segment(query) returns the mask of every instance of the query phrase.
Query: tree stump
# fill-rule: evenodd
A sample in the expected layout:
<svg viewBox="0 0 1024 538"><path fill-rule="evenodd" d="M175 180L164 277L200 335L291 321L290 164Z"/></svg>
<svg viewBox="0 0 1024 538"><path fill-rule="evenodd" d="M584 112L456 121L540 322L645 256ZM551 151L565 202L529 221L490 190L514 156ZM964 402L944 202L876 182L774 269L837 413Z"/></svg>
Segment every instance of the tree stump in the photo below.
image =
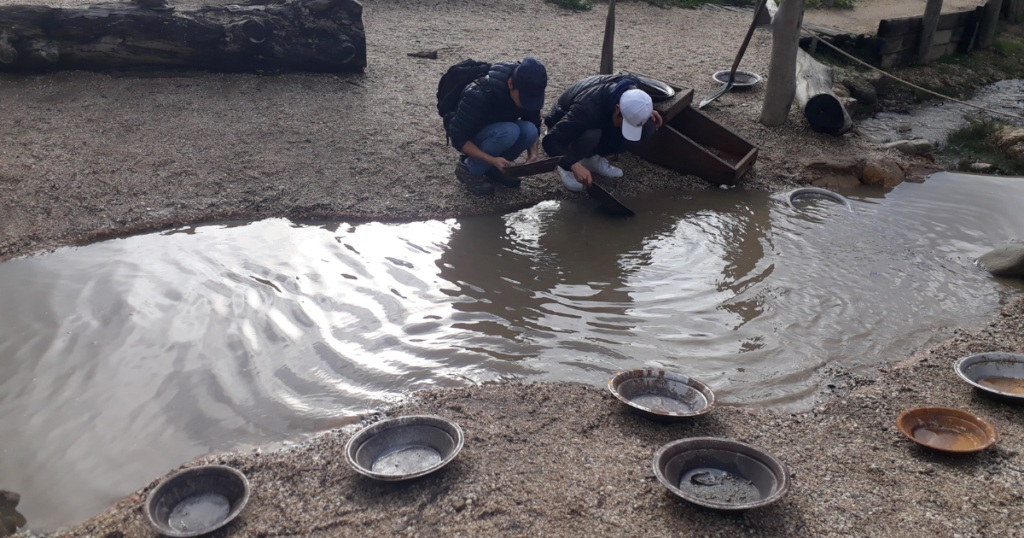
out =
<svg viewBox="0 0 1024 538"><path fill-rule="evenodd" d="M366 43L362 19L362 6L357 0L295 0L279 5L212 6L190 11L179 11L154 4L107 4L69 9L30 5L0 6L0 71L63 69L97 70L154 67L194 68L228 72L274 72L292 70L321 72L360 71L366 66Z"/></svg>

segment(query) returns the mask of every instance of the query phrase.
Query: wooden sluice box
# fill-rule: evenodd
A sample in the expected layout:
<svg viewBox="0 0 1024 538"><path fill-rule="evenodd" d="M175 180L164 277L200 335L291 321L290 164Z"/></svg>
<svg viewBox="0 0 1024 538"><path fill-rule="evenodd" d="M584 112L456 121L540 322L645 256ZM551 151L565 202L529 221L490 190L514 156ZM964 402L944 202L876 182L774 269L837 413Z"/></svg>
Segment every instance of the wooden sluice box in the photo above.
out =
<svg viewBox="0 0 1024 538"><path fill-rule="evenodd" d="M653 163L673 169L682 173L697 176L715 185L735 185L754 164L758 153L758 148L724 126L691 107L694 91L672 84L667 84L676 91L676 95L668 100L654 103L654 109L662 115L664 123L654 136L632 152Z"/></svg>

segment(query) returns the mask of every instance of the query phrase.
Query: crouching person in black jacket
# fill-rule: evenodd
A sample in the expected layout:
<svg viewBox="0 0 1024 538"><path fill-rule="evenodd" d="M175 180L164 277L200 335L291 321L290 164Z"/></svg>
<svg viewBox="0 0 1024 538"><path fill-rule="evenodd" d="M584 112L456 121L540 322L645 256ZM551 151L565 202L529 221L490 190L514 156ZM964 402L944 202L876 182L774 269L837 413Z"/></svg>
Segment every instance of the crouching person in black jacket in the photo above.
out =
<svg viewBox="0 0 1024 538"><path fill-rule="evenodd" d="M497 181L508 187L519 187L520 179L504 173L503 168L510 165L523 151L528 150L527 162L536 161L539 150L540 111L543 107L547 76L544 66L534 58L526 58L521 62L500 62L492 65L488 75L466 86L462 93L458 107L448 126L448 132L453 146L463 153L456 167L456 176L473 194L493 194L493 186L488 180Z"/></svg>
<svg viewBox="0 0 1024 538"><path fill-rule="evenodd" d="M622 177L622 170L611 165L604 157L629 151L638 143L649 138L662 123L661 115L654 110L650 96L638 88L637 80L629 75L600 75L583 79L566 89L544 121L549 130L543 141L547 155L563 155L557 171L565 187L576 192L581 191L591 184L593 172L610 177Z"/></svg>

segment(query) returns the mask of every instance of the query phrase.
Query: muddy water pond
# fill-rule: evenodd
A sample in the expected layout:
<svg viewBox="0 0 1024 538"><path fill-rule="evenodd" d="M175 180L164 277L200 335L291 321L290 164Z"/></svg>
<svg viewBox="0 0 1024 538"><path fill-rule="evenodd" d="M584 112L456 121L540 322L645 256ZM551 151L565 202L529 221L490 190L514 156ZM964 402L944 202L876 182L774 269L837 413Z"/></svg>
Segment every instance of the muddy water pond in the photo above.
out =
<svg viewBox="0 0 1024 538"><path fill-rule="evenodd" d="M185 461L217 451L242 450L349 423L361 413L411 390L507 380L603 383L617 370L643 367L672 369L711 384L722 404L806 408L817 388L813 372L826 363L862 369L901 359L918 348L944 338L953 327L980 323L1023 290L1019 281L994 279L974 266L973 259L999 243L1024 236L1024 180L939 174L925 183L851 192L854 213L823 199L787 206L782 196L747 190L654 193L627 201L639 214L623 221L596 213L591 202L546 203L510 214L402 224L295 223L279 220L199 226L109 241L0 264L0 486L20 493L31 528L45 531L84 520Z"/></svg>

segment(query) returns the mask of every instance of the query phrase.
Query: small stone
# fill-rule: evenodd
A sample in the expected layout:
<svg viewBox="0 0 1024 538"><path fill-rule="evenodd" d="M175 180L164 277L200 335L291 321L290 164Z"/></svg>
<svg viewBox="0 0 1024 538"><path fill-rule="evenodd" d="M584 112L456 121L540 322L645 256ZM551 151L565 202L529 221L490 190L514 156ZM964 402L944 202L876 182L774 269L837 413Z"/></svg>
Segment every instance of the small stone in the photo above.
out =
<svg viewBox="0 0 1024 538"><path fill-rule="evenodd" d="M970 165L970 169L976 171L986 171L992 168L992 165L987 163L973 163Z"/></svg>
<svg viewBox="0 0 1024 538"><path fill-rule="evenodd" d="M467 504L466 500L461 498L456 500L453 504L453 508L458 512L462 511L466 508Z"/></svg>

